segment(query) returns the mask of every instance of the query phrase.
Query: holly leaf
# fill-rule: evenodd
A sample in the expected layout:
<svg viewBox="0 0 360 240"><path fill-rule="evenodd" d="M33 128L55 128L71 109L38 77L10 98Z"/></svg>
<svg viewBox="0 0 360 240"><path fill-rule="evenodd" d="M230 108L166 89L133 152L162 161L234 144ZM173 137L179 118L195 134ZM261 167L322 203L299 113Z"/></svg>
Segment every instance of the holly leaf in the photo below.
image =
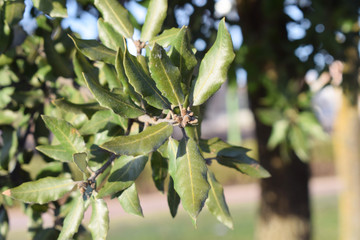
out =
<svg viewBox="0 0 360 240"><path fill-rule="evenodd" d="M48 202L57 200L63 196L73 188L76 183L72 180L68 178L60 177L47 177L38 180L24 183L17 187L4 191L2 194L24 202L31 203L36 203L43 204Z"/></svg>
<svg viewBox="0 0 360 240"><path fill-rule="evenodd" d="M109 151L119 155L132 155L130 156L145 155L150 152L154 151L158 148L169 138L173 131L173 128L171 124L164 122L162 123L148 127L142 132L138 134L126 136L120 136L116 137L100 146L102 148Z"/></svg>
<svg viewBox="0 0 360 240"><path fill-rule="evenodd" d="M168 1L166 0L150 0L144 24L142 28L141 33L140 40L144 42L145 42L149 40L153 37L157 35L161 30L162 25L164 20L165 20L168 6Z"/></svg>
<svg viewBox="0 0 360 240"><path fill-rule="evenodd" d="M207 167L203 158L200 153L196 143L192 138L185 141L184 138L180 143L178 148L177 157L176 163L177 163L175 176L174 181L174 187L176 191L179 195L181 199L183 207L189 214L195 223L198 215L203 207L204 203L207 198L210 187L207 181Z"/></svg>
<svg viewBox="0 0 360 240"><path fill-rule="evenodd" d="M233 47L231 37L225 26L225 18L219 24L218 30L217 37L215 42L208 52L207 52L200 65L198 78L193 86L191 99L194 106L200 105L205 102L208 98L214 94L227 79L227 72L231 63L234 59L235 55L233 51Z"/></svg>
<svg viewBox="0 0 360 240"><path fill-rule="evenodd" d="M135 184L134 182L130 187L124 190L118 198L119 201L121 205L125 212L139 216L143 217L143 214Z"/></svg>
<svg viewBox="0 0 360 240"><path fill-rule="evenodd" d="M132 38L134 32L134 28L129 19L128 11L116 0L95 0L94 3L97 9L102 13L104 20L110 24L116 31L122 35L127 38Z"/></svg>
<svg viewBox="0 0 360 240"><path fill-rule="evenodd" d="M167 55L165 50L159 45L155 43L152 49L150 56L150 62L149 66L152 77L156 83L157 88L161 91L162 95L166 97L173 105L181 106L184 101L184 97L180 83L181 83L181 77L179 69L173 65L170 59Z"/></svg>

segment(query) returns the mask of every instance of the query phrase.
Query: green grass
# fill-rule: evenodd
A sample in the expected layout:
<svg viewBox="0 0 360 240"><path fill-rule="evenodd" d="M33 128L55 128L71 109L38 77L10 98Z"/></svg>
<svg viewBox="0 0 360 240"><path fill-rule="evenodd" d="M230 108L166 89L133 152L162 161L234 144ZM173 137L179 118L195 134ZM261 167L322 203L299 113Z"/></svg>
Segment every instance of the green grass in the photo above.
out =
<svg viewBox="0 0 360 240"><path fill-rule="evenodd" d="M194 228L190 219L182 210L175 219L171 219L170 214L162 213L157 215L145 216L145 218L134 218L127 215L119 216L119 220L112 220L110 226L110 230L108 239L151 240L155 240L170 239L174 240L189 239L203 240L222 239L231 239L252 240L255 227L256 217L256 204L248 204L244 205L230 207L234 222L234 230L229 230L224 226L217 222L215 218L208 212L204 212L199 216L197 229ZM313 214L314 240L328 239L327 240L337 239L338 235L337 210L337 198L333 196L331 197L322 197L314 199L312 203Z"/></svg>

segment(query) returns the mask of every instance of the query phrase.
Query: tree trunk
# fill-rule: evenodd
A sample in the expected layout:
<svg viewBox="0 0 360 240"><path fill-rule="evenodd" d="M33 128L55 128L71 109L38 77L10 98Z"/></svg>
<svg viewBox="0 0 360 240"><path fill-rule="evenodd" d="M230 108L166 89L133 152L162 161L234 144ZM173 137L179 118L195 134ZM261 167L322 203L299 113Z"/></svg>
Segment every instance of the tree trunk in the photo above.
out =
<svg viewBox="0 0 360 240"><path fill-rule="evenodd" d="M262 165L271 173L272 177L261 180L261 198L259 219L255 235L257 240L303 240L310 239L311 232L310 215L310 209L308 183L310 174L308 164L303 162L293 154L290 159L281 159L280 154L278 150L270 151L266 147L271 128L262 124L257 121L257 136L259 147L259 158Z"/></svg>
<svg viewBox="0 0 360 240"><path fill-rule="evenodd" d="M334 153L338 177L341 182L342 187L339 200L339 219L340 227L339 231L340 235L339 239L346 240L356 240L360 239L360 128L359 113L356 105L352 105L344 94L342 94L340 107L334 127L333 138Z"/></svg>

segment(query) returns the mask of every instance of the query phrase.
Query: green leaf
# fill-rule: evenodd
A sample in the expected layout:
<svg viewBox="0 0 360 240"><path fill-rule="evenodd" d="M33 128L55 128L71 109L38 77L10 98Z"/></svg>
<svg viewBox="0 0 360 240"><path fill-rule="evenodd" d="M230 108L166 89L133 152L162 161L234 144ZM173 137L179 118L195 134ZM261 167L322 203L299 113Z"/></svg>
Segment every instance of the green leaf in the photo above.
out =
<svg viewBox="0 0 360 240"><path fill-rule="evenodd" d="M80 134L72 125L65 121L57 118L48 116L42 115L42 118L46 125L52 132L63 147L63 148L69 150L73 155L73 153L84 152L86 151L85 143L83 138Z"/></svg>
<svg viewBox="0 0 360 240"><path fill-rule="evenodd" d="M68 178L60 177L47 177L36 181L28 182L24 183L17 187L9 189L2 193L2 194L24 202L31 203L36 203L43 204L48 202L57 200L63 196L73 188L76 183L72 180Z"/></svg>
<svg viewBox="0 0 360 240"><path fill-rule="evenodd" d="M106 47L97 41L95 40L82 40L70 35L68 35L73 41L77 49L83 54L87 57L92 60L101 61L115 65L116 52L113 50Z"/></svg>
<svg viewBox="0 0 360 240"><path fill-rule="evenodd" d="M36 147L36 149L49 157L62 162L71 162L73 153L71 148L66 148L60 144L58 145L41 145Z"/></svg>
<svg viewBox="0 0 360 240"><path fill-rule="evenodd" d="M4 206L2 205L0 205L0 239L4 239L5 240L9 229L9 221L7 212Z"/></svg>
<svg viewBox="0 0 360 240"><path fill-rule="evenodd" d="M92 213L88 227L91 233L93 239L102 240L106 240L107 235L109 227L109 211L106 202L102 199L97 199L91 198L92 209Z"/></svg>
<svg viewBox="0 0 360 240"><path fill-rule="evenodd" d="M268 142L268 147L271 149L273 149L282 142L287 140L286 139L286 138L290 122L286 119L281 119L283 120L276 121L273 125L272 132Z"/></svg>
<svg viewBox="0 0 360 240"><path fill-rule="evenodd" d="M170 45L171 45L172 41L175 40L180 30L179 28L172 28L167 30L166 30L162 33L159 35L149 40L149 45L154 45L152 44L156 43L166 48L167 47Z"/></svg>
<svg viewBox="0 0 360 240"><path fill-rule="evenodd" d="M11 26L15 25L16 24L23 18L23 14L25 9L25 6L24 1L18 0L14 0L16 1L5 1L5 18L7 23Z"/></svg>
<svg viewBox="0 0 360 240"><path fill-rule="evenodd" d="M133 157L129 156L122 156L114 161L114 165L109 176L108 180L102 188L100 189L96 198L102 198L106 196L115 194L131 186L143 170L148 159L148 157L146 156Z"/></svg>
<svg viewBox="0 0 360 240"><path fill-rule="evenodd" d="M241 147L231 145L225 142L218 138L214 138L207 140L201 140L200 145L204 158L216 158L219 163L226 166L233 168L243 173L253 177L262 178L270 177L269 172L262 167L257 161L247 156L248 149Z"/></svg>
<svg viewBox="0 0 360 240"><path fill-rule="evenodd" d="M129 20L128 13L128 11L116 0L95 0L94 3L97 9L102 13L104 20L110 24L116 31L122 35L127 38L132 38L134 32L134 28Z"/></svg>
<svg viewBox="0 0 360 240"><path fill-rule="evenodd" d="M112 65L104 63L105 62L97 62L96 64L100 71L99 72L99 82L102 82L107 83L110 90L116 89L118 90L122 89L122 84L120 80L118 79L117 74L115 69Z"/></svg>
<svg viewBox="0 0 360 240"><path fill-rule="evenodd" d="M168 166L168 164L167 159L163 158L159 152L155 151L150 155L151 160L152 176L154 182L156 187L159 191L164 192L164 183L167 176Z"/></svg>
<svg viewBox="0 0 360 240"><path fill-rule="evenodd" d="M87 153L85 152L81 152L83 153L75 153L73 156L73 160L76 165L79 169L79 170L85 174L89 175L87 168Z"/></svg>
<svg viewBox="0 0 360 240"><path fill-rule="evenodd" d="M66 4L66 0L32 0L35 7L46 14L54 18L57 17L61 18L65 18L69 15L67 15Z"/></svg>
<svg viewBox="0 0 360 240"><path fill-rule="evenodd" d="M198 77L194 85L192 93L192 101L194 106L200 105L206 101L210 96L214 94L227 79L227 72L229 67L235 56L233 49L231 37L225 26L225 18L219 24L217 36L216 40L214 44L206 54L200 65Z"/></svg>
<svg viewBox="0 0 360 240"><path fill-rule="evenodd" d="M4 108L10 103L12 99L11 100L11 95L13 95L15 91L15 88L13 87L7 87L0 90L0 108Z"/></svg>
<svg viewBox="0 0 360 240"><path fill-rule="evenodd" d="M18 142L17 131L11 127L6 126L1 129L1 131L2 145L0 154L0 168L8 170L11 169L11 161L12 159L16 160L15 159L14 157L17 152L18 146Z"/></svg>
<svg viewBox="0 0 360 240"><path fill-rule="evenodd" d="M125 212L139 216L143 217L143 214L138 195L135 184L134 182L130 187L124 190L118 198L119 201L121 205Z"/></svg>
<svg viewBox="0 0 360 240"><path fill-rule="evenodd" d="M130 83L134 88L136 92L140 94L147 102L150 105L159 109L170 108L170 104L167 99L163 96L157 88L155 83L153 79L148 75L146 73L140 64L134 56L132 56L126 49L124 58L124 62L123 62L126 75Z"/></svg>
<svg viewBox="0 0 360 240"><path fill-rule="evenodd" d="M189 33L188 28L184 26L172 42L172 47L170 53L170 58L173 64L178 67L181 74L183 86L183 93L187 94L191 86L192 75L194 68L197 64L197 60L191 48L190 42L188 37Z"/></svg>
<svg viewBox="0 0 360 240"><path fill-rule="evenodd" d="M144 111L133 103L129 96L123 93L113 93L103 88L89 75L89 76L83 73L84 78L88 87L94 96L96 100L100 103L101 106L108 108L114 111L115 113L127 118L135 118L139 116L144 114Z"/></svg>
<svg viewBox="0 0 360 240"><path fill-rule="evenodd" d="M292 147L297 156L303 161L305 161L309 160L309 148L308 143L307 145L308 140L305 135L301 128L295 125L292 125L289 129L289 140Z"/></svg>
<svg viewBox="0 0 360 240"><path fill-rule="evenodd" d="M168 204L170 211L171 214L173 218L176 216L179 204L180 204L180 198L176 191L175 192L174 186L174 182L172 177L170 177L169 181L167 198Z"/></svg>
<svg viewBox="0 0 360 240"><path fill-rule="evenodd" d="M106 22L101 18L99 18L98 21L98 25L99 37L102 43L107 47L116 51L120 47L124 52L125 47L124 46L123 36L114 30L114 29L111 24L110 24Z"/></svg>
<svg viewBox="0 0 360 240"><path fill-rule="evenodd" d="M120 136L116 137L100 146L100 147L116 154L123 155L130 155L135 156L140 155L144 155L156 150L158 148L169 138L173 131L172 125L165 122L148 127L142 132L138 134L127 136Z"/></svg>
<svg viewBox="0 0 360 240"><path fill-rule="evenodd" d="M175 176L174 181L174 186L176 191L179 195L181 199L183 207L190 215L194 222L196 222L197 217L203 207L204 203L207 198L210 187L207 181L207 167L203 158L200 153L196 143L193 139L189 138L186 142L184 139L180 142L177 155L177 167Z"/></svg>
<svg viewBox="0 0 360 240"><path fill-rule="evenodd" d="M79 130L79 132L83 135L89 135L94 134L98 132L104 128L108 123L112 121L114 117L114 113L113 113L109 110L103 110L95 113L90 120L91 121L87 121Z"/></svg>
<svg viewBox="0 0 360 240"><path fill-rule="evenodd" d="M159 45L155 43L151 52L150 57L150 64L149 64L151 75L156 83L156 85L161 92L163 96L164 96L174 105L180 106L184 101L184 96L180 85L181 81L181 77L179 69L171 63L170 59L167 55L165 50Z"/></svg>
<svg viewBox="0 0 360 240"><path fill-rule="evenodd" d="M85 204L83 199L81 196L77 196L75 199L69 212L66 216L64 220L63 227L60 234L58 238L58 240L64 240L73 239L73 235L78 232L78 229L84 216L85 208Z"/></svg>
<svg viewBox="0 0 360 240"><path fill-rule="evenodd" d="M140 40L144 42L148 41L149 40L153 37L157 35L161 30L162 25L164 20L165 20L168 6L168 1L166 0L150 0L144 24L142 28Z"/></svg>
<svg viewBox="0 0 360 240"><path fill-rule="evenodd" d="M71 112L77 114L82 114L82 113L86 114L88 118L91 118L92 115L98 111L102 110L106 110L106 108L100 106L97 102L81 104L78 104L70 102L64 99L57 99L52 101L53 104L60 109L61 109L67 112Z"/></svg>
<svg viewBox="0 0 360 240"><path fill-rule="evenodd" d="M257 115L261 122L267 125L273 125L275 122L280 120L284 118L283 114L279 109L275 109L261 108L256 111L256 115Z"/></svg>
<svg viewBox="0 0 360 240"><path fill-rule="evenodd" d="M171 137L170 137L168 141L167 150L168 157L169 161L169 173L174 179L176 172L177 168L176 163L177 154L178 150L179 142Z"/></svg>
<svg viewBox="0 0 360 240"><path fill-rule="evenodd" d="M208 171L207 178L211 188L209 192L209 195L207 201L206 199L206 204L209 210L213 215L217 217L217 219L230 229L233 229L233 222L226 202L222 185L217 181L214 175L211 171Z"/></svg>

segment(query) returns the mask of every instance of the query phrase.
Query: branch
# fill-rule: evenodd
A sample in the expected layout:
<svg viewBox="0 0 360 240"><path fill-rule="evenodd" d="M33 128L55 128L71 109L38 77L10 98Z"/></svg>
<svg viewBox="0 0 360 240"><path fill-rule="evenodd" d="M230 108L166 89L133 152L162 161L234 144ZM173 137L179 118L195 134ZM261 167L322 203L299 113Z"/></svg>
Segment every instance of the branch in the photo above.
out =
<svg viewBox="0 0 360 240"><path fill-rule="evenodd" d="M116 154L112 154L108 160L107 160L103 166L102 166L92 174L90 178L88 178L88 182L92 183L95 182L96 178L102 173L110 166L117 156Z"/></svg>

